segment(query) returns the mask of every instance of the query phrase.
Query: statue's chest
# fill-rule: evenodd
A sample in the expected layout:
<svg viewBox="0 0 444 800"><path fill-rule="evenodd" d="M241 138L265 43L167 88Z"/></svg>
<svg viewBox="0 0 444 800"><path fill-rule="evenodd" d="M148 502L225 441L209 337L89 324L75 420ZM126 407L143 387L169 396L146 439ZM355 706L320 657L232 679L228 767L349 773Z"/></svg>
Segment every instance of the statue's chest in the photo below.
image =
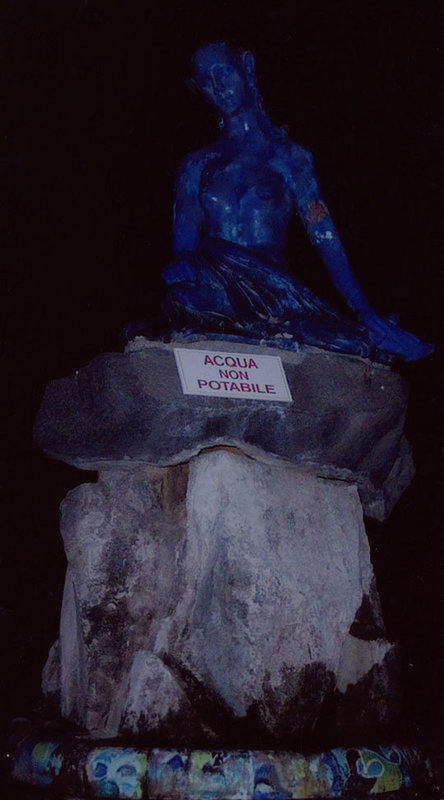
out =
<svg viewBox="0 0 444 800"><path fill-rule="evenodd" d="M287 202L287 191L284 178L272 161L256 156L240 156L227 163L211 163L204 169L201 182L201 201L206 210L210 212L222 211L226 213L239 213L251 211L266 213L276 208L280 211Z"/></svg>

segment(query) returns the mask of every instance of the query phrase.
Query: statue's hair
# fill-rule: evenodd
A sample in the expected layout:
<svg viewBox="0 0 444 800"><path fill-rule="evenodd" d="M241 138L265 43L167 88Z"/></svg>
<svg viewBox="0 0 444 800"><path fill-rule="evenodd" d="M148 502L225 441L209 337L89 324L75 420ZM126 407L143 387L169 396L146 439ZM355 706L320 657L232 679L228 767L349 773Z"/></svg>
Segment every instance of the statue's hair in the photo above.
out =
<svg viewBox="0 0 444 800"><path fill-rule="evenodd" d="M254 68L250 71L246 69L243 56L248 52L239 48L231 46L222 41L219 41L210 43L199 48L195 52L192 57L192 63L198 53L212 47L219 48L225 52L227 56L236 61L239 71L244 77L251 94L253 108L255 109L260 127L265 134L275 139L282 141L286 140L288 137L287 131L283 128L273 125L263 107L262 98L258 86ZM222 116L219 120L219 127L222 131L224 127L224 121Z"/></svg>

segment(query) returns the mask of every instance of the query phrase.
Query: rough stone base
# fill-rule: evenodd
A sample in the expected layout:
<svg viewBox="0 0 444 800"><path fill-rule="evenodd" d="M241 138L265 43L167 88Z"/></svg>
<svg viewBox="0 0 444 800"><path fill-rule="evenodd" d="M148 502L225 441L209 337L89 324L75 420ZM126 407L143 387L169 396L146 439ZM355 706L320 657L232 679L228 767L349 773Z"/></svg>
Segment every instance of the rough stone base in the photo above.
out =
<svg viewBox="0 0 444 800"><path fill-rule="evenodd" d="M43 678L44 691L56 699L64 716L98 735L113 736L124 733L180 744L206 741L247 747L296 746L330 730L338 736L360 735L390 721L394 713L394 653L384 634L358 492L355 485L299 473L295 468L259 463L231 449L216 449L192 458L189 464L165 468L133 465L104 468L97 483L82 485L69 494L62 505L62 530L68 562L59 638L48 659Z"/></svg>

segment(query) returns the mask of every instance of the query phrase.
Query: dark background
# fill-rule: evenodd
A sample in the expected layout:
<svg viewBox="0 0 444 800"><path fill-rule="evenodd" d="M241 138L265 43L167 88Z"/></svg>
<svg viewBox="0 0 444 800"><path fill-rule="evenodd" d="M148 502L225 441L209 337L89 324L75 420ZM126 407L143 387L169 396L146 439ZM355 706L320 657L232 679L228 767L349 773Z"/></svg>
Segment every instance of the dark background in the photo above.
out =
<svg viewBox="0 0 444 800"><path fill-rule="evenodd" d="M180 157L216 137L213 113L186 85L188 60L193 48L211 40L228 39L254 51L264 104L274 123L288 126L291 137L312 149L323 189L352 264L371 302L382 313L399 311L401 325L438 346L434 357L399 369L413 386L407 428L414 450L418 475L387 523L367 525L389 634L400 641L403 649L404 718L407 738L435 741L441 735L443 660L442 547L443 491L442 453L443 231L440 197L442 158L442 5L425 0L330 0L270 0L262 3L111 0L4 0L0 10L0 37L3 126L0 143L3 307L2 367L3 389L1 604L4 719L43 712L39 697L40 671L57 632L64 572L63 550L58 531L58 504L69 488L91 477L45 458L32 443L32 424L47 380L73 372L100 351L120 348L119 332L125 322L156 313L161 290L160 271L169 258L173 180ZM307 242L302 238L300 275L315 289L325 289L323 273Z"/></svg>

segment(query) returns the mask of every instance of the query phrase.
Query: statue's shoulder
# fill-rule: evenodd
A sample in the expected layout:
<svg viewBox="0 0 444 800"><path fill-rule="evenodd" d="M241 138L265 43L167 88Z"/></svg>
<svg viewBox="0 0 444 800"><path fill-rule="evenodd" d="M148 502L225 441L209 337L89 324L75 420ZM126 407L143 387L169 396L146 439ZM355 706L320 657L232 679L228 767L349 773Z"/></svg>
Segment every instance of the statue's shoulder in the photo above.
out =
<svg viewBox="0 0 444 800"><path fill-rule="evenodd" d="M178 175L179 178L187 178L198 177L207 163L212 159L219 155L215 148L212 146L207 146L207 147L197 150L186 155L182 160L179 166Z"/></svg>
<svg viewBox="0 0 444 800"><path fill-rule="evenodd" d="M291 141L285 143L287 154L292 166L300 171L309 171L313 170L313 157L309 149L302 145Z"/></svg>
<svg viewBox="0 0 444 800"><path fill-rule="evenodd" d="M203 148L205 149L195 151L186 155L181 162L176 176L175 189L175 197L176 203L180 198L191 197L196 197L198 194L202 175L204 167L209 157L210 148Z"/></svg>
<svg viewBox="0 0 444 800"><path fill-rule="evenodd" d="M287 141L280 144L281 154L281 164L282 172L291 189L299 196L301 191L305 192L308 186L312 186L316 180L315 175L315 169L312 154L305 146L291 141Z"/></svg>

